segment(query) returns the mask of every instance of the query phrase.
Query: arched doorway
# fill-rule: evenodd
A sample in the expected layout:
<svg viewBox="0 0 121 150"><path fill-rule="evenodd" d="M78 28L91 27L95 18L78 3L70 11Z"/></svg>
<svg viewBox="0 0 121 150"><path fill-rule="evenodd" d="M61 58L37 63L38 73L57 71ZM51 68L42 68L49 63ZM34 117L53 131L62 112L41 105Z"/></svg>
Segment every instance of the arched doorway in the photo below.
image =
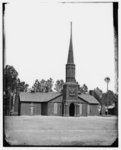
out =
<svg viewBox="0 0 121 150"><path fill-rule="evenodd" d="M69 109L69 114L70 116L74 116L75 112L75 107L74 103L71 103Z"/></svg>

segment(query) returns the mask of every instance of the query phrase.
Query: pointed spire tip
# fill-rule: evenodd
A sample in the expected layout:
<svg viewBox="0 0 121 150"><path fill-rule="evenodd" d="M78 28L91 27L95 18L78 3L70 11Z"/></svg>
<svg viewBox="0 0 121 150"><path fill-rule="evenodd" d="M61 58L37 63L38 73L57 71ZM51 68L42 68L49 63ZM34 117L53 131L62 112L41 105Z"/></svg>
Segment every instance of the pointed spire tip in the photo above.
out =
<svg viewBox="0 0 121 150"><path fill-rule="evenodd" d="M71 26L71 36L72 34L72 20L70 24Z"/></svg>
<svg viewBox="0 0 121 150"><path fill-rule="evenodd" d="M73 54L73 49L72 36L72 21L70 25L71 25L70 31L71 29L70 33L71 31L70 36L70 41L69 50L67 63L70 64L70 63L73 64L74 63Z"/></svg>

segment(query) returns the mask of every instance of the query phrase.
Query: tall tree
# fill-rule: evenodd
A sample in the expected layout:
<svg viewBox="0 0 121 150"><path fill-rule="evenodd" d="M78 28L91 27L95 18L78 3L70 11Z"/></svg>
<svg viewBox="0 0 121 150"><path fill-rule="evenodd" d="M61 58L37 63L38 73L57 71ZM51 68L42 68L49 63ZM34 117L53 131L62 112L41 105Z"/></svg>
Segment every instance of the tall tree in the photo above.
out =
<svg viewBox="0 0 121 150"><path fill-rule="evenodd" d="M113 91L109 90L108 91L107 93L103 93L102 98L102 102L105 106L109 105L107 106L114 104L116 101L117 103L117 98L115 93Z"/></svg>
<svg viewBox="0 0 121 150"><path fill-rule="evenodd" d="M107 77L103 80L106 82L107 86L107 93L108 91L108 85L110 81L110 79L111 78Z"/></svg>
<svg viewBox="0 0 121 150"><path fill-rule="evenodd" d="M103 93L102 90L97 87L98 88L95 88L93 92L93 96L98 100L101 105L102 103L102 97Z"/></svg>
<svg viewBox="0 0 121 150"><path fill-rule="evenodd" d="M46 80L42 79L40 82L40 92L46 92Z"/></svg>
<svg viewBox="0 0 121 150"><path fill-rule="evenodd" d="M5 94L7 92L12 92L16 89L17 85L17 79L18 73L13 66L7 65L6 65L4 69L4 78L3 76L4 84L4 90Z"/></svg>
<svg viewBox="0 0 121 150"><path fill-rule="evenodd" d="M34 84L32 88L33 88L34 92L40 92L40 81L39 83L38 79L36 79Z"/></svg>
<svg viewBox="0 0 121 150"><path fill-rule="evenodd" d="M19 77L17 80L17 87L20 92L27 92L28 86L30 86L23 81L20 81Z"/></svg>
<svg viewBox="0 0 121 150"><path fill-rule="evenodd" d="M13 109L15 100L15 97L19 88L19 90L23 90L27 89L28 85L29 84L25 84L25 82L21 82L19 78L18 77L18 73L13 66L7 65L6 65L3 72L4 72L3 80L4 86L3 88L4 92L4 99L3 103L4 107L4 114L7 115L11 115L13 113Z"/></svg>
<svg viewBox="0 0 121 150"><path fill-rule="evenodd" d="M103 80L106 82L107 86L107 116L108 114L108 85L110 81L110 79L111 78L107 77Z"/></svg>
<svg viewBox="0 0 121 150"><path fill-rule="evenodd" d="M43 79L40 81L37 79L35 81L34 85L32 86L32 90L35 92L51 92L52 91L53 83L53 79L51 78L50 77L47 81Z"/></svg>
<svg viewBox="0 0 121 150"><path fill-rule="evenodd" d="M49 78L46 82L46 92L52 92L53 83L53 79L51 78Z"/></svg>
<svg viewBox="0 0 121 150"><path fill-rule="evenodd" d="M64 82L63 80L57 80L55 84L55 88L54 89L58 92L62 92L63 88Z"/></svg>

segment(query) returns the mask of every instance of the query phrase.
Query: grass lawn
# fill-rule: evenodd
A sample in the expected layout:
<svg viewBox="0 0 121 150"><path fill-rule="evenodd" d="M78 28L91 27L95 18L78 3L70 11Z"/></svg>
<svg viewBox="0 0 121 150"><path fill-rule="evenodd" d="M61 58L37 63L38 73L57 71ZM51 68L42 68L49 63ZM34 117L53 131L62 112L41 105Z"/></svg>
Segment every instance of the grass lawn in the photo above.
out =
<svg viewBox="0 0 121 150"><path fill-rule="evenodd" d="M5 130L5 136L8 143L12 145L21 145L52 146L103 146L107 146L112 144L116 139L118 135L117 134L117 118L113 116L109 117L94 116L90 117L71 117L41 116L6 116L4 120L5 124L4 128Z"/></svg>

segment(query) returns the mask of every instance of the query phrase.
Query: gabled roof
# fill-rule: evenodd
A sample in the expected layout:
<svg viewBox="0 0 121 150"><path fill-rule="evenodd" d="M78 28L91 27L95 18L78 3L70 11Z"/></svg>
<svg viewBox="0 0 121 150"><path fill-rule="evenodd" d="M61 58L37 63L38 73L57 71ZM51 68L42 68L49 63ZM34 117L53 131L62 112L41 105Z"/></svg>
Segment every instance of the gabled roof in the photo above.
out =
<svg viewBox="0 0 121 150"><path fill-rule="evenodd" d="M23 102L47 102L51 100L56 98L57 97L61 96L63 94L56 92L42 93L34 93L20 92L20 101Z"/></svg>
<svg viewBox="0 0 121 150"><path fill-rule="evenodd" d="M53 100L60 96L62 96L62 94L58 92L41 93L34 93L24 92L20 92L19 96L20 94L20 101L23 102L47 102L51 100ZM99 104L99 102L92 96L88 94L82 94L78 95L79 98L87 102L87 103L94 104Z"/></svg>
<svg viewBox="0 0 121 150"><path fill-rule="evenodd" d="M91 104L98 104L100 103L96 100L98 99L94 99L96 98L88 94L81 94L79 95L78 96L78 97Z"/></svg>

